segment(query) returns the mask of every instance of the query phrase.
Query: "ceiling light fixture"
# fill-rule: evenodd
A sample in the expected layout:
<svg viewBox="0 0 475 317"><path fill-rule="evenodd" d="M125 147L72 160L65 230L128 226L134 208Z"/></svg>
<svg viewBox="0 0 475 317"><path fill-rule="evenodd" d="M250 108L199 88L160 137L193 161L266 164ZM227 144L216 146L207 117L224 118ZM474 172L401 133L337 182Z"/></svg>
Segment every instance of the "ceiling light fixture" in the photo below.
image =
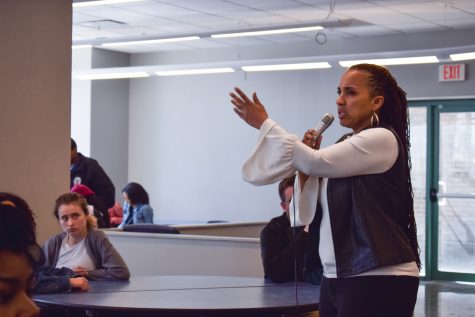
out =
<svg viewBox="0 0 475 317"><path fill-rule="evenodd" d="M207 74L226 73L230 73L236 71L232 68L228 68L227 67L223 68L192 69L175 70L171 70L157 71L155 72L157 76L169 76L188 75Z"/></svg>
<svg viewBox="0 0 475 317"><path fill-rule="evenodd" d="M97 1L91 1L77 2L73 2L72 5L73 8L85 7L102 5L106 5L124 3L133 2L146 1L144 0L99 0Z"/></svg>
<svg viewBox="0 0 475 317"><path fill-rule="evenodd" d="M71 48L75 50L76 49L91 48L92 48L92 45L88 44L83 44L85 45L72 45L72 47Z"/></svg>
<svg viewBox="0 0 475 317"><path fill-rule="evenodd" d="M470 60L475 59L475 52L468 52L468 53L450 54L449 56L451 60L456 61Z"/></svg>
<svg viewBox="0 0 475 317"><path fill-rule="evenodd" d="M105 43L101 44L101 46L108 47L125 46L142 45L149 45L165 43L178 42L187 41L198 40L201 38L197 36L188 36L190 37L169 38L162 39L148 40L133 41L123 42Z"/></svg>
<svg viewBox="0 0 475 317"><path fill-rule="evenodd" d="M81 80L97 80L112 79L116 79L137 78L147 77L151 76L148 73L144 72L125 72L123 73L107 73L85 74L80 74L76 75L77 78Z"/></svg>
<svg viewBox="0 0 475 317"><path fill-rule="evenodd" d="M345 67L349 67L356 64L366 63L386 66L395 65L421 64L430 63L438 63L439 59L435 56L420 56L418 57L408 57L398 58L376 59L361 60L343 61L339 62L340 66Z"/></svg>
<svg viewBox="0 0 475 317"><path fill-rule="evenodd" d="M260 31L240 32L235 33L215 34L211 35L212 38L221 38L240 37L249 36L268 35L277 34L294 33L299 32L318 31L323 29L323 27L321 26L312 26L310 27L288 28L284 29L264 30Z"/></svg>
<svg viewBox="0 0 475 317"><path fill-rule="evenodd" d="M314 63L306 63L284 64L265 65L247 66L241 66L242 70L248 72L271 71L295 70L321 69L326 68L331 68L331 65L327 62L316 62Z"/></svg>

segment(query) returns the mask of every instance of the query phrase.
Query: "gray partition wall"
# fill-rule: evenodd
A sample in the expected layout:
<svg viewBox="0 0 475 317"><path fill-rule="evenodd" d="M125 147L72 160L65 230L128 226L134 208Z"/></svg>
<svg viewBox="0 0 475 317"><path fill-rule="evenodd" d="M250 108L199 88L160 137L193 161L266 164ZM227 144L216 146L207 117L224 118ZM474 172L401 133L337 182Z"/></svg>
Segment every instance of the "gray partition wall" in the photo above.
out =
<svg viewBox="0 0 475 317"><path fill-rule="evenodd" d="M129 108L129 80L99 80L91 82L91 134L92 136L91 141L90 156L99 161L108 174L115 185L116 193L116 199L119 203L123 201L121 190L126 184L128 180L127 166L128 162ZM113 67L121 67L129 65L129 54L94 49L92 53L92 68Z"/></svg>
<svg viewBox="0 0 475 317"><path fill-rule="evenodd" d="M120 252L127 264L132 275L210 275L233 276L264 277L260 254L260 244L258 238L221 237L175 234L141 233L110 231L106 231L106 234L116 249Z"/></svg>

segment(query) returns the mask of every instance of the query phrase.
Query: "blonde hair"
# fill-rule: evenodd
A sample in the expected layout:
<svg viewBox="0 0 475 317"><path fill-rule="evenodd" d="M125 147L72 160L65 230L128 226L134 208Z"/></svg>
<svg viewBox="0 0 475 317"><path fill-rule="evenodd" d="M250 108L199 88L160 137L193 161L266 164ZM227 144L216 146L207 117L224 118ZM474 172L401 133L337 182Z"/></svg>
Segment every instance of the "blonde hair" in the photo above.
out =
<svg viewBox="0 0 475 317"><path fill-rule="evenodd" d="M86 224L88 229L96 228L98 227L97 222L97 218L93 215L90 212L86 217Z"/></svg>

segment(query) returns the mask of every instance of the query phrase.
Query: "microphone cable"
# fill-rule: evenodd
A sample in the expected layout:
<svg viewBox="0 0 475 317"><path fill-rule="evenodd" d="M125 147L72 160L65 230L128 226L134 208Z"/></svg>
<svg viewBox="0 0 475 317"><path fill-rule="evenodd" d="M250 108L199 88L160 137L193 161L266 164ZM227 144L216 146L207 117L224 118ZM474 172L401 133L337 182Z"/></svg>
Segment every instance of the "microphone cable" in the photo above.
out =
<svg viewBox="0 0 475 317"><path fill-rule="evenodd" d="M294 226L292 228L292 242L294 245L293 249L294 261L294 281L295 295L296 309L296 313L298 314L300 309L299 305L298 292L298 275L297 258L296 237L296 223L295 192L295 181L292 190L293 190L292 195L293 218L293 222ZM300 178L296 177L296 181L300 180L298 179Z"/></svg>

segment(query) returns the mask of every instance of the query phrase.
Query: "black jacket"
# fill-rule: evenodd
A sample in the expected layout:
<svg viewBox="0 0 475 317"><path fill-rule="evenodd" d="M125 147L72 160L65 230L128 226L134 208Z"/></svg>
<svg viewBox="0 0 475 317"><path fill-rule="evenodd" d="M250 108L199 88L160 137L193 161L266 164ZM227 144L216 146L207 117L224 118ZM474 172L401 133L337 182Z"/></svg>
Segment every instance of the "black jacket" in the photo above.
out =
<svg viewBox="0 0 475 317"><path fill-rule="evenodd" d="M398 156L393 166L385 173L329 179L327 193L331 227L336 260L337 276L342 277L358 274L371 269L388 265L394 265L414 261L415 255L412 249L406 232L408 224L408 215L410 206L413 202L408 193L408 185L405 172L407 168L406 158L400 140L391 128L398 141Z"/></svg>
<svg viewBox="0 0 475 317"><path fill-rule="evenodd" d="M99 198L104 204L106 208L110 208L114 206L115 202L115 188L111 180L96 160L86 157L80 153L78 153L78 160L73 165L70 172L70 187L73 187L73 182L76 177L81 177L81 184L82 184L90 188Z"/></svg>
<svg viewBox="0 0 475 317"><path fill-rule="evenodd" d="M110 217L107 209L101 199L95 194L93 194L85 196L88 205L92 205L94 209L94 216L95 216L97 220L97 224L99 228L109 228L110 226Z"/></svg>
<svg viewBox="0 0 475 317"><path fill-rule="evenodd" d="M322 276L322 266L318 254L318 227L320 219L315 218L309 228L309 233L304 232L303 227L298 227L294 228L290 227L290 222L286 213L284 213L280 216L274 218L262 229L260 238L261 248L261 254L265 276L275 282L285 282L295 280L296 272L298 281L307 281L319 284ZM297 266L297 272L294 271Z"/></svg>

